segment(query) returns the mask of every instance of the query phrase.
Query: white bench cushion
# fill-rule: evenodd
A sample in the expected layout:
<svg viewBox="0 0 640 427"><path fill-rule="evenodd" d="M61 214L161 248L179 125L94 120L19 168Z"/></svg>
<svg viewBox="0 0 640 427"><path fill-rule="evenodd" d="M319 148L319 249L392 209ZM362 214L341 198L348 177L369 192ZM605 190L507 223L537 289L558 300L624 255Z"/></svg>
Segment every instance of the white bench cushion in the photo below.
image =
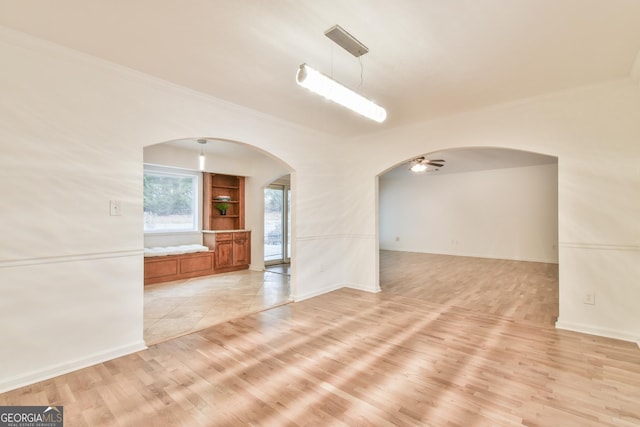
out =
<svg viewBox="0 0 640 427"><path fill-rule="evenodd" d="M191 245L185 245L162 247L153 247L144 249L144 257L150 257L172 255L177 255L190 253L205 252L209 251L209 247L197 244L193 244Z"/></svg>

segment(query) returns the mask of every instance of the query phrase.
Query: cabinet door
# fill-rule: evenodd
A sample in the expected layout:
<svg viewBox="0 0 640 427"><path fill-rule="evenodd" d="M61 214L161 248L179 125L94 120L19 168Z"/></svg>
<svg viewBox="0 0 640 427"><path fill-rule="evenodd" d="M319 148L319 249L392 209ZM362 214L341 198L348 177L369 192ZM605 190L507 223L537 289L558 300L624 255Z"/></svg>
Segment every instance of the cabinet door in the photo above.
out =
<svg viewBox="0 0 640 427"><path fill-rule="evenodd" d="M229 267L233 265L233 245L232 241L221 241L216 243L215 256L216 268L220 268Z"/></svg>
<svg viewBox="0 0 640 427"><path fill-rule="evenodd" d="M233 257L234 265L245 265L249 264L249 257L248 246L250 241L244 236L239 236L234 238L233 245Z"/></svg>

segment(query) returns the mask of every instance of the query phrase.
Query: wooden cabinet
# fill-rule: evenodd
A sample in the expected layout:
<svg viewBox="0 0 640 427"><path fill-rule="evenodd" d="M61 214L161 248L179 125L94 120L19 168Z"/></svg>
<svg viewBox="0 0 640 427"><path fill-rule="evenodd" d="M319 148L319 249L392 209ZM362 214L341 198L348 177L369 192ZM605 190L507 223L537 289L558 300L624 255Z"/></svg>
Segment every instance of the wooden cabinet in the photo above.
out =
<svg viewBox="0 0 640 427"><path fill-rule="evenodd" d="M215 269L218 270L226 269L233 266L233 242L232 233L219 233L215 235Z"/></svg>
<svg viewBox="0 0 640 427"><path fill-rule="evenodd" d="M203 173L203 180L204 187L203 192L204 207L203 208L203 229L208 230L240 230L245 228L245 177L212 173ZM224 214L214 206L221 203L229 205L228 209Z"/></svg>
<svg viewBox="0 0 640 427"><path fill-rule="evenodd" d="M238 232L234 233L233 242L233 264L236 266L242 266L246 265L247 267L250 263L250 232Z"/></svg>
<svg viewBox="0 0 640 427"><path fill-rule="evenodd" d="M224 232L215 234L215 268L216 272L223 272L239 270L248 268L250 263L250 231L239 231L237 232Z"/></svg>
<svg viewBox="0 0 640 427"><path fill-rule="evenodd" d="M214 260L214 266L215 272L225 272L249 268L250 263L251 233L245 230L245 177L212 173L203 173L203 180L204 185L203 194L203 230L215 231L215 233L204 233L203 243L213 249L215 253ZM220 203L230 205L224 215L215 206Z"/></svg>

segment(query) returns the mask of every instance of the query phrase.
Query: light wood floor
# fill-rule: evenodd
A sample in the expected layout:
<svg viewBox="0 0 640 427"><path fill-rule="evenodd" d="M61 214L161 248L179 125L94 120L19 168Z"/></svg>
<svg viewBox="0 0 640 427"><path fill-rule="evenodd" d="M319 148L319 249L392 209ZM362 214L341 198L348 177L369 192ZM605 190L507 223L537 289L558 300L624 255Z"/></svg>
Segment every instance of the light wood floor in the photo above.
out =
<svg viewBox="0 0 640 427"><path fill-rule="evenodd" d="M490 279L479 276L481 271L494 272L495 264L475 260L474 269L444 273L455 291L449 300L440 293L453 293L444 283L436 286L414 267L412 287L400 279L394 285L387 275L389 264L406 262L420 264L414 254L383 254L383 292L376 294L344 289L295 304L288 304L155 345L148 350L0 395L0 404L63 405L67 426L218 426L262 425L270 426L640 426L640 351L636 344L554 329L548 322L549 314L526 318L503 307L508 297L502 288L490 290ZM508 263L500 277L501 287L512 282L504 276L511 273L515 282L523 274ZM519 299L532 297L528 292L512 291L513 303L528 306ZM434 269L433 259L425 258L422 268L425 275ZM488 296L473 294L488 292L499 297L494 304ZM485 283L477 293L470 289L477 283Z"/></svg>
<svg viewBox="0 0 640 427"><path fill-rule="evenodd" d="M147 345L156 344L163 341L207 328L216 324L277 306L288 302L290 293L289 276L268 271L260 272L248 270L239 271L145 286L144 293L144 338Z"/></svg>
<svg viewBox="0 0 640 427"><path fill-rule="evenodd" d="M380 280L383 291L440 304L451 305L467 308L476 311L505 316L521 322L529 322L551 326L555 325L558 315L558 265L542 263L404 252L390 251L380 251Z"/></svg>

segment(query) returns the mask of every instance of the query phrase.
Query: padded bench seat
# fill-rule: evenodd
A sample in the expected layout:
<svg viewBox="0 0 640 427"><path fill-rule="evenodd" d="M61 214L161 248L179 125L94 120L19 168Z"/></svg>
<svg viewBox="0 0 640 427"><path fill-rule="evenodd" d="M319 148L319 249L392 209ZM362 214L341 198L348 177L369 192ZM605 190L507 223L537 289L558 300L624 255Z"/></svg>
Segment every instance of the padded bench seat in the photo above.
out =
<svg viewBox="0 0 640 427"><path fill-rule="evenodd" d="M202 252L206 252L210 249L206 246L195 244L190 245L185 245L162 247L153 247L144 249L144 256L147 257L163 256L172 255L180 255L184 254Z"/></svg>

